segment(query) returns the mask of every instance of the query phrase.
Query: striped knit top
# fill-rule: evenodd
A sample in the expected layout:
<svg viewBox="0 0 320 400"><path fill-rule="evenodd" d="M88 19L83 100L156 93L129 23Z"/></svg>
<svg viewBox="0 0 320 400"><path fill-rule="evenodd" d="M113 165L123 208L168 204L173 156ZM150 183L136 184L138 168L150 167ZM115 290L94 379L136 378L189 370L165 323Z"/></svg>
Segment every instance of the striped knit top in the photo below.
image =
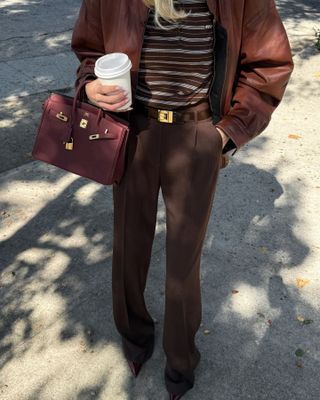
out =
<svg viewBox="0 0 320 400"><path fill-rule="evenodd" d="M206 0L174 0L176 10L182 9L191 13L186 17L171 23L160 18L161 24L170 28L166 31L154 24L154 9L150 10L149 16L146 27L140 63L136 96L137 100L151 107L166 109L172 109L195 104L207 97L210 83L213 77L214 63L214 32L215 18L208 8Z"/></svg>

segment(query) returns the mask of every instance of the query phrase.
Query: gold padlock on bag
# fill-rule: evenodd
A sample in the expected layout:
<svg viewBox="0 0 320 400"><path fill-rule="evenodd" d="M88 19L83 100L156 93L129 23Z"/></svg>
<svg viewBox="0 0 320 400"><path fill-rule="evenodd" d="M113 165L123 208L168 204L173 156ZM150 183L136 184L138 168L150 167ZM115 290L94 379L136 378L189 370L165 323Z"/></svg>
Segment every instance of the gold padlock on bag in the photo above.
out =
<svg viewBox="0 0 320 400"><path fill-rule="evenodd" d="M70 142L65 142L65 149L67 150L71 150L69 151L73 150L73 139L72 137Z"/></svg>

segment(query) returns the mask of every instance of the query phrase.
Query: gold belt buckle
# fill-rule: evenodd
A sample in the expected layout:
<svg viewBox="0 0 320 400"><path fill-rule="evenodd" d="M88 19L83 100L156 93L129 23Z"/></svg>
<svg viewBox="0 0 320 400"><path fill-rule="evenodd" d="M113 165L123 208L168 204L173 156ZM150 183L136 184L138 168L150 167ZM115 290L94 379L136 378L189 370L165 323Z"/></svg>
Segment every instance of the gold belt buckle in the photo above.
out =
<svg viewBox="0 0 320 400"><path fill-rule="evenodd" d="M166 110L162 110L158 109L158 121L168 123L172 123L173 121L173 111Z"/></svg>

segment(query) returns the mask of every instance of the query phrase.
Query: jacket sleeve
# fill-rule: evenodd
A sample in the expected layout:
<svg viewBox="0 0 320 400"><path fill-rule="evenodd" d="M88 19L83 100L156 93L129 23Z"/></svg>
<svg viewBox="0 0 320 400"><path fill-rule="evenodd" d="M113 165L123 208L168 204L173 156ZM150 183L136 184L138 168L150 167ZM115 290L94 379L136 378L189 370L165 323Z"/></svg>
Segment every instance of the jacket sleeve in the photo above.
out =
<svg viewBox="0 0 320 400"><path fill-rule="evenodd" d="M77 19L74 26L71 42L71 49L76 55L80 62L80 64L76 71L75 90L81 82L86 79L96 79L94 72L94 66L97 59L105 54L103 37L101 24L100 1L96 0L83 0L80 9ZM84 89L79 97L83 99L87 100Z"/></svg>
<svg viewBox="0 0 320 400"><path fill-rule="evenodd" d="M290 46L286 32L275 5L274 0L245 0L242 41L238 64L238 72L236 82L234 83L233 96L230 111L215 125L222 129L236 145L235 151L264 130L270 122L271 115L279 104L283 96L291 74L293 70L293 63Z"/></svg>

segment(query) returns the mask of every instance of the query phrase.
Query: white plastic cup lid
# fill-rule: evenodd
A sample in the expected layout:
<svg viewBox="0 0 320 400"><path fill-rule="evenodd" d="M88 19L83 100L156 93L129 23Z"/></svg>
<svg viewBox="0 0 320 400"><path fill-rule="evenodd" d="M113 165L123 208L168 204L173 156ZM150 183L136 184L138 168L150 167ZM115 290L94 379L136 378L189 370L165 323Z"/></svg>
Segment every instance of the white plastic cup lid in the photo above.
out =
<svg viewBox="0 0 320 400"><path fill-rule="evenodd" d="M115 53L111 53L101 57L96 61L95 65L94 72L97 77L107 78L115 78L124 74L128 72L132 68L132 64L128 56L124 53L117 52Z"/></svg>

